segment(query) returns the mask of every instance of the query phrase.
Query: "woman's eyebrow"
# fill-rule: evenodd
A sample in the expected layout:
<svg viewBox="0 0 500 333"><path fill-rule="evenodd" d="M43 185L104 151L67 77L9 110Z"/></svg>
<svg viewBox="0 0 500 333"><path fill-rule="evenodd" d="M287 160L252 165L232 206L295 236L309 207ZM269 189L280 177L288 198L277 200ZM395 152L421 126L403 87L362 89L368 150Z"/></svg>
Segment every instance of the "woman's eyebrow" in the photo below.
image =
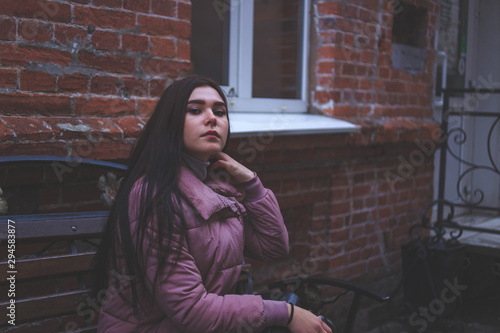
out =
<svg viewBox="0 0 500 333"><path fill-rule="evenodd" d="M199 104L204 105L205 103L205 101L203 100L190 100L189 99L188 104Z"/></svg>
<svg viewBox="0 0 500 333"><path fill-rule="evenodd" d="M195 104L204 105L205 103L205 101L203 100L199 100L195 99L197 100L190 100L189 99L188 104ZM220 102L218 101L213 103L214 106L222 106L226 107L226 104L224 102Z"/></svg>

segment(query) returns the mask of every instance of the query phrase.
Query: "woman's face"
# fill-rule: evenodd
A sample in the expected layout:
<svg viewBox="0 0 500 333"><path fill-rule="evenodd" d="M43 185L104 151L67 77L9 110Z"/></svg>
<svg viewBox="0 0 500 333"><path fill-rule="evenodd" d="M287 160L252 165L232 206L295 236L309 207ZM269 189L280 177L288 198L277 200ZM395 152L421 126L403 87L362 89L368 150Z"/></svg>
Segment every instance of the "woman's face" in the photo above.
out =
<svg viewBox="0 0 500 333"><path fill-rule="evenodd" d="M190 155L202 161L208 161L211 156L222 151L227 139L229 124L227 114L227 107L217 91L211 87L207 86L203 86L194 89L189 97L183 132L183 141L184 151Z"/></svg>

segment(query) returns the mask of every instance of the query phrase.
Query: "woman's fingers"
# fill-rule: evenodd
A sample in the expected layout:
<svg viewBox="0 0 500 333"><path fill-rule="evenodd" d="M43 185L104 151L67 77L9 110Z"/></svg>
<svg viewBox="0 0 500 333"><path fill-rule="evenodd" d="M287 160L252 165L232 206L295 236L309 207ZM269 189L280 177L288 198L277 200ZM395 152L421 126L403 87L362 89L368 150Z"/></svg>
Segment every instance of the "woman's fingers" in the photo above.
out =
<svg viewBox="0 0 500 333"><path fill-rule="evenodd" d="M332 330L328 326L327 324L323 322L323 328L326 333L332 333Z"/></svg>
<svg viewBox="0 0 500 333"><path fill-rule="evenodd" d="M292 321L288 326L289 330L293 333L332 333L331 329L318 317L312 313L306 310L296 306L295 307L294 315Z"/></svg>
<svg viewBox="0 0 500 333"><path fill-rule="evenodd" d="M218 160L211 164L208 170L210 172L214 171L219 168L224 169L231 177L233 181L237 183L241 183L251 179L255 174L250 170L232 158L228 155L221 152L211 157Z"/></svg>

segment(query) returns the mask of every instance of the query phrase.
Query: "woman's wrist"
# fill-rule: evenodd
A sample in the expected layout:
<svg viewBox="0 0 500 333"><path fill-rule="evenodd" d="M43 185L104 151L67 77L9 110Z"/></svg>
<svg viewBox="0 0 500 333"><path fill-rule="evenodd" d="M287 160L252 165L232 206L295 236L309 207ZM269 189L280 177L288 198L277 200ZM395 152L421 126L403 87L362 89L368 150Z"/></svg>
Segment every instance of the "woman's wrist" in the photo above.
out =
<svg viewBox="0 0 500 333"><path fill-rule="evenodd" d="M294 304L292 303L287 303L288 308L289 312L289 318L287 324L287 326L290 325L293 319L294 313Z"/></svg>

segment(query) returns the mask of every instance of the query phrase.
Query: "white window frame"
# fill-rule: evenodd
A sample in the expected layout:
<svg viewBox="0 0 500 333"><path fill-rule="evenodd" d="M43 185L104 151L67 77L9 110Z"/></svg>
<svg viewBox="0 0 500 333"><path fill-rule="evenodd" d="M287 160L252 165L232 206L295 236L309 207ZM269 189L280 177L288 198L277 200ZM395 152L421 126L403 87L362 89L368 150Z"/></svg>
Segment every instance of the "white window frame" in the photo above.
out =
<svg viewBox="0 0 500 333"><path fill-rule="evenodd" d="M308 101L307 98L307 88L309 48L310 4L310 0L301 0L302 28L301 51L301 74L300 99L260 98L252 98L252 91L253 57L253 33L254 11L254 0L229 0L230 4L229 61L229 75L228 80L229 86L224 86L223 88L228 96L229 109L233 112L259 112L302 113L307 112Z"/></svg>

